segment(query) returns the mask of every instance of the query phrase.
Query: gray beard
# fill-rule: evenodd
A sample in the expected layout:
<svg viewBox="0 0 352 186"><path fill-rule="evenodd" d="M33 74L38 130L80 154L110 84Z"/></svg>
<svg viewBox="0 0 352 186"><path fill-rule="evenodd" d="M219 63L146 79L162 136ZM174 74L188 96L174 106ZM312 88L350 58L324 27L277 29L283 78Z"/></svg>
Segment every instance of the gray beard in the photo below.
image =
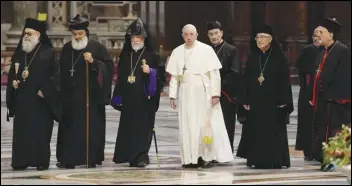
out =
<svg viewBox="0 0 352 186"><path fill-rule="evenodd" d="M33 38L32 38L29 40L27 40L23 39L22 42L22 50L27 53L30 53L32 50L33 52L33 50L39 42L39 38L35 37Z"/></svg>
<svg viewBox="0 0 352 186"><path fill-rule="evenodd" d="M136 45L130 44L132 45L132 49L135 51L137 51L143 48L144 47L144 43L140 43L142 44Z"/></svg>
<svg viewBox="0 0 352 186"><path fill-rule="evenodd" d="M88 37L86 36L84 37L79 41L75 40L72 36L72 39L71 44L73 49L77 50L81 50L85 48L87 46L88 42Z"/></svg>

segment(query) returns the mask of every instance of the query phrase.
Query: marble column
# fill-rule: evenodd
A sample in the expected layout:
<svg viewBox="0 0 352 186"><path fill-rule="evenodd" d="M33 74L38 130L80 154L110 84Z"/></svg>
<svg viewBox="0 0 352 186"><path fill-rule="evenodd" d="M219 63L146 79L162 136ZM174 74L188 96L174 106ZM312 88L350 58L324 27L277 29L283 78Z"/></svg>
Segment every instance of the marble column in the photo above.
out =
<svg viewBox="0 0 352 186"><path fill-rule="evenodd" d="M159 12L158 19L159 17L158 22L159 32L160 36L164 37L165 35L165 1L158 1L159 5L159 9L158 14Z"/></svg>
<svg viewBox="0 0 352 186"><path fill-rule="evenodd" d="M129 1L128 4L128 13L127 17L133 17L134 16L133 13L133 2Z"/></svg>
<svg viewBox="0 0 352 186"><path fill-rule="evenodd" d="M157 25L157 1L149 1L149 8L148 23L147 23L150 30L151 34L155 36L157 33L157 27L156 29Z"/></svg>
<svg viewBox="0 0 352 186"><path fill-rule="evenodd" d="M37 17L37 2L29 1L13 1L13 21L12 25L11 30L22 30L25 22L26 17L27 18L32 18L36 19Z"/></svg>
<svg viewBox="0 0 352 186"><path fill-rule="evenodd" d="M8 39L4 42L5 46L7 50L10 50L16 47L22 34L22 31L24 27L26 17L27 18L37 18L37 2L35 1L13 1L13 22L12 22L10 30L6 33Z"/></svg>
<svg viewBox="0 0 352 186"><path fill-rule="evenodd" d="M147 1L141 1L140 4L141 8L140 6L140 18L144 21L146 22L147 20Z"/></svg>

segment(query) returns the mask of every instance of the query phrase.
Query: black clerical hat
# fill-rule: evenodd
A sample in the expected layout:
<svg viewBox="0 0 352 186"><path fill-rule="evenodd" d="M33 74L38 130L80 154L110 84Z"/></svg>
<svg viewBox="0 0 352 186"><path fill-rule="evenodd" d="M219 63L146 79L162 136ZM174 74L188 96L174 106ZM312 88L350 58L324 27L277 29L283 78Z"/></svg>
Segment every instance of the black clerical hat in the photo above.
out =
<svg viewBox="0 0 352 186"><path fill-rule="evenodd" d="M336 18L329 18L325 17L322 25L321 26L326 28L329 32L336 34L340 32L340 28L342 27L342 24L337 21Z"/></svg>
<svg viewBox="0 0 352 186"><path fill-rule="evenodd" d="M78 14L74 17L74 18L68 21L69 22L69 26L70 30L86 30L89 25L89 21L83 17Z"/></svg>
<svg viewBox="0 0 352 186"><path fill-rule="evenodd" d="M141 35L146 38L147 36L148 38L148 35L146 25L140 18L136 18L138 19L136 20L132 23L131 24L128 29L126 33L126 36Z"/></svg>
<svg viewBox="0 0 352 186"><path fill-rule="evenodd" d="M31 18L27 18L25 21L25 25L24 29L29 28L37 31L41 33L40 39L43 44L49 44L47 45L52 46L52 44L46 32L46 23L45 21L41 21ZM21 39L19 43L19 47L20 46L22 45L22 41L23 35L22 33ZM24 30L23 31L24 33Z"/></svg>
<svg viewBox="0 0 352 186"><path fill-rule="evenodd" d="M29 28L37 31L41 33L45 33L46 29L46 23L44 21L40 21L35 19L29 18L28 17L25 21L25 27L23 28Z"/></svg>
<svg viewBox="0 0 352 186"><path fill-rule="evenodd" d="M223 30L221 23L218 21L211 21L206 24L207 31L214 29L218 29Z"/></svg>
<svg viewBox="0 0 352 186"><path fill-rule="evenodd" d="M272 36L274 38L273 30L271 26L266 24L264 25L258 29L257 30L255 34L256 35L259 33L263 33L268 34Z"/></svg>
<svg viewBox="0 0 352 186"><path fill-rule="evenodd" d="M145 38L144 43L145 49L148 51L155 52L159 51L158 50L155 44L152 36L148 29L147 25L139 18L136 19L136 20L131 23L131 24L128 28L125 35L125 40L123 48L121 52L120 56L127 55L132 51L131 40L132 36L135 35L141 35Z"/></svg>

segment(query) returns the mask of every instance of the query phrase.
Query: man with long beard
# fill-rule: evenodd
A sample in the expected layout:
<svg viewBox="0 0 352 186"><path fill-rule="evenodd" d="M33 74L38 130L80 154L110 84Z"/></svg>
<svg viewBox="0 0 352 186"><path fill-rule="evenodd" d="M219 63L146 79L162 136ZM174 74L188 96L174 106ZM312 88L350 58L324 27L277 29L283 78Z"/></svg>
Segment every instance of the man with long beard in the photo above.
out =
<svg viewBox="0 0 352 186"><path fill-rule="evenodd" d="M150 162L148 154L151 144L155 119L155 115L159 107L160 95L164 78L164 74L160 74L161 69L158 65L160 64L160 56L157 51L146 25L139 17L129 27L125 36L125 43L120 56L118 67L118 80L115 86L113 99L111 103L114 108L121 111L120 123L116 143L113 161L116 163L122 163L129 162L131 167L146 167Z"/></svg>
<svg viewBox="0 0 352 186"><path fill-rule="evenodd" d="M88 164L89 168L94 168L97 164L101 164L104 159L105 135L106 118L105 117L105 106L110 103L111 86L112 80L113 64L112 59L107 50L103 45L93 40L89 40L89 32L88 28L89 22L78 15L69 21L69 27L72 32L72 40L64 45L60 58L61 86L61 93L63 108L62 122L60 122L58 135L57 150L58 167L63 168L74 168L75 166ZM89 84L89 89L87 90L86 83L86 65L88 65ZM87 121L89 113L88 125L87 130ZM90 97L87 99L87 91ZM87 148L87 137L89 141ZM87 106L89 109L87 114Z"/></svg>
<svg viewBox="0 0 352 186"><path fill-rule="evenodd" d="M58 99L58 88L55 83L55 76L58 69L55 50L46 34L46 27L45 22L29 18L25 21L25 27L20 41L12 57L12 62L6 91L6 102L9 113L8 114L9 117L14 117L13 140L12 149L12 161L11 165L14 170L23 170L29 167L36 167L38 171L48 169L50 160L50 143L52 132L54 118L58 119L56 107Z"/></svg>

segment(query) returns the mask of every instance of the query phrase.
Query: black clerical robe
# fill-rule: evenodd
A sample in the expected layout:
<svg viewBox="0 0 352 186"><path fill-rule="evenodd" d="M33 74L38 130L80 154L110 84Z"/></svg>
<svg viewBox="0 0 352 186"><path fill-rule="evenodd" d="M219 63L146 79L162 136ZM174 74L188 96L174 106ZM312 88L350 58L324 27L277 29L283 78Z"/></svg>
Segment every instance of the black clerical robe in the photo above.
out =
<svg viewBox="0 0 352 186"><path fill-rule="evenodd" d="M63 108L62 120L59 125L57 148L57 158L62 166L69 166L82 165L86 164L87 154L86 156L87 127L86 123L87 114L86 110L87 104L86 70L86 66L88 63L89 86L89 146L88 163L91 165L100 164L104 159L106 119L105 106L110 103L113 66L112 58L105 47L101 44L93 40L89 40L88 45L83 49L78 51L73 49L70 42L65 44L61 53L60 60L61 84L61 96ZM94 60L92 64L84 61L83 53L90 52Z"/></svg>
<svg viewBox="0 0 352 186"><path fill-rule="evenodd" d="M248 167L253 165L259 168L269 168L285 166L290 168L290 163L287 134L287 118L293 110L292 92L291 87L287 60L282 51L278 48L271 48L265 53L255 51L249 55L244 74L244 78L243 87L240 94L239 101L240 105L250 105L250 110L248 113L247 120L245 124L246 133L244 134L246 139L245 148L246 152L242 153L246 156ZM263 74L265 79L261 86L258 80L261 72L263 68ZM287 105L280 109L281 105Z"/></svg>
<svg viewBox="0 0 352 186"><path fill-rule="evenodd" d="M12 153L12 161L11 166L16 169L22 169L30 166L37 167L41 166L47 168L49 167L50 157L51 153L50 148L50 143L54 119L59 120L60 116L56 107L59 102L58 98L59 92L59 87L55 79L59 67L57 63L55 50L50 46L39 43L31 52L27 54L21 50L16 51L12 58L12 62L8 77L8 81L6 93L6 102L10 117L14 117ZM25 66L28 66L29 75L25 80L22 76ZM14 80L20 80L19 88L15 90L12 84ZM19 63L19 69L17 75L15 72L15 63ZM44 98L38 96L39 89L43 93Z"/></svg>
<svg viewBox="0 0 352 186"><path fill-rule="evenodd" d="M303 48L301 54L297 60L296 65L299 72L299 84L300 88L298 102L298 124L296 140L295 149L298 150L303 150L305 158L311 157L312 126L313 108L309 103L311 95L311 91L309 89L309 85L313 82L316 68L315 69L316 63L316 59L317 53L320 49L311 44Z"/></svg>
<svg viewBox="0 0 352 186"><path fill-rule="evenodd" d="M214 46L213 47L223 67L220 70L221 80L221 96L220 100L222 108L223 114L224 119L232 150L233 151L234 136L235 132L236 114L236 106L237 96L239 88L239 76L241 67L240 62L238 58L237 51L236 47L233 46L225 41L224 41L218 45Z"/></svg>
<svg viewBox="0 0 352 186"><path fill-rule="evenodd" d="M155 116L159 106L160 96L164 74L160 74L160 56L158 53L144 49L140 49L142 50L123 53L120 57L118 65L118 79L114 89L113 98L111 103L114 108L121 111L119 127L117 137L113 161L116 163L120 163L129 162L133 166L138 166L138 164L143 163L144 165L149 164L149 158L148 154L152 139ZM150 74L143 73L141 65L144 60L151 70ZM128 78L131 74L131 62L134 70L135 82L133 83L128 83Z"/></svg>
<svg viewBox="0 0 352 186"><path fill-rule="evenodd" d="M347 47L337 40L334 44L318 53L317 56L320 63L317 69L318 69L311 87L312 94L311 99L314 106L313 123L312 158L320 162L323 160L322 151L322 142L328 142L329 138L334 136L341 130L342 124L349 124L351 121L351 55Z"/></svg>

